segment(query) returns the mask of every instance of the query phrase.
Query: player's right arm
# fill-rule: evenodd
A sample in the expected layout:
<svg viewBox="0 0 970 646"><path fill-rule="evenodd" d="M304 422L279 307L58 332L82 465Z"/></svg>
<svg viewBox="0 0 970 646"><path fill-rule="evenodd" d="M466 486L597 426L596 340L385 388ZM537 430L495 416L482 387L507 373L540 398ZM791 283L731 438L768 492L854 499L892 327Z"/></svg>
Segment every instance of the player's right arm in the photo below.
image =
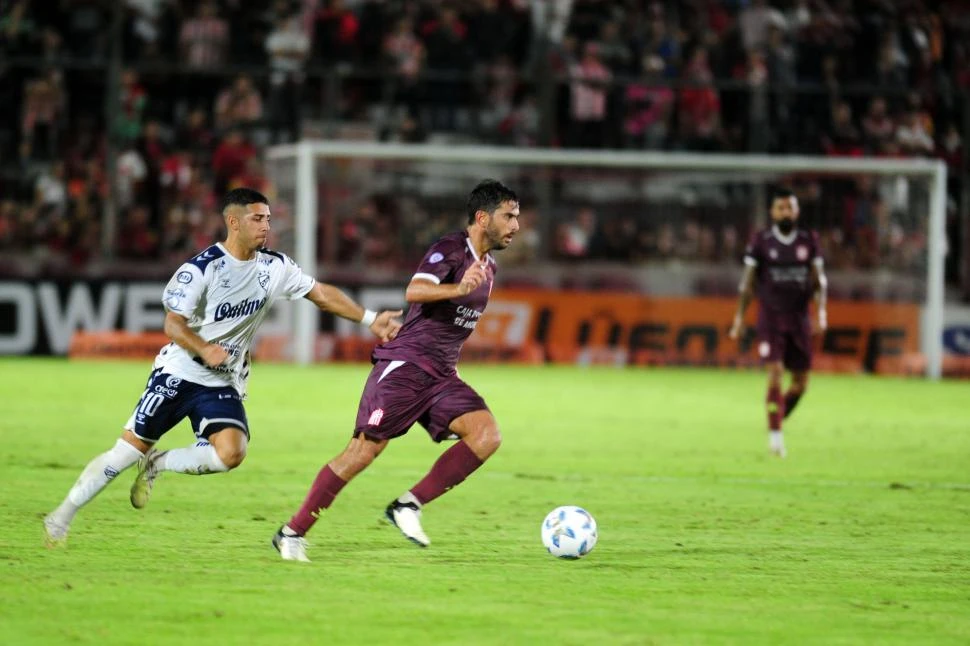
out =
<svg viewBox="0 0 970 646"><path fill-rule="evenodd" d="M739 294L737 310L733 320L732 325L729 331L729 338L735 340L739 338L743 329L743 325L744 315L751 300L753 295L753 291L755 275L755 267L750 265L746 264L744 268L744 272L739 285Z"/></svg>
<svg viewBox="0 0 970 646"><path fill-rule="evenodd" d="M219 366L228 359L228 354L222 346L206 341L189 327L187 318L171 311L167 311L163 328L165 333L171 340L203 361L206 366L213 368Z"/></svg>
<svg viewBox="0 0 970 646"><path fill-rule="evenodd" d="M163 302L166 312L163 328L165 334L175 343L202 361L206 366L213 368L223 364L228 358L228 354L222 346L208 342L190 327L188 322L201 306L202 298L207 289L206 284L206 274L190 262L183 264L166 285Z"/></svg>
<svg viewBox="0 0 970 646"><path fill-rule="evenodd" d="M750 240L745 250L744 257L744 271L739 286L738 306L729 333L729 338L735 340L739 338L743 330L745 313L753 295L756 272L761 254L757 232Z"/></svg>
<svg viewBox="0 0 970 646"><path fill-rule="evenodd" d="M487 275L484 262L475 262L464 274L460 282L456 283L436 283L429 279L419 275L412 278L406 290L406 299L408 303L425 303L450 299L464 296L475 290L487 279Z"/></svg>

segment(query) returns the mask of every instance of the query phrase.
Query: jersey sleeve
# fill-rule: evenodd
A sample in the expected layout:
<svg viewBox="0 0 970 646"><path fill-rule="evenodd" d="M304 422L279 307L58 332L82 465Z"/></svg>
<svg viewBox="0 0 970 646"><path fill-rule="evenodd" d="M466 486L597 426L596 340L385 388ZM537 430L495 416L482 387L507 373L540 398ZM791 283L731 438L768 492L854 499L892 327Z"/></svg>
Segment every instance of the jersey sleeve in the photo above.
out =
<svg viewBox="0 0 970 646"><path fill-rule="evenodd" d="M304 297L313 287L316 281L314 278L304 273L294 260L288 256L283 255L283 268L284 274L282 282L282 296L289 300L293 300Z"/></svg>
<svg viewBox="0 0 970 646"><path fill-rule="evenodd" d="M452 282L448 280L462 264L464 257L464 247L456 244L453 240L441 240L432 245L428 250L411 279L419 279L428 280L436 284L444 282Z"/></svg>
<svg viewBox="0 0 970 646"><path fill-rule="evenodd" d="M744 251L743 261L746 266L756 267L760 264L762 255L761 245L759 244L760 236L756 232L750 239Z"/></svg>
<svg viewBox="0 0 970 646"><path fill-rule="evenodd" d="M190 263L184 263L175 273L166 285L163 297L163 304L166 310L187 318L191 318L205 291L205 281L203 272L196 266Z"/></svg>

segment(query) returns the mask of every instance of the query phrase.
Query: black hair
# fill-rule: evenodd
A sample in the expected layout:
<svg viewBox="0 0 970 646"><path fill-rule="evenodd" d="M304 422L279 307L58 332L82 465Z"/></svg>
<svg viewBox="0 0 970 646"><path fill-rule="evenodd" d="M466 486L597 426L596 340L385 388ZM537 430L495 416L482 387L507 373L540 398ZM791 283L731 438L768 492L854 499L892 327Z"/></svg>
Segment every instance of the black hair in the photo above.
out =
<svg viewBox="0 0 970 646"><path fill-rule="evenodd" d="M230 191L224 196L222 207L222 211L232 206L244 206L256 203L269 204L269 200L262 193L250 188L240 187Z"/></svg>
<svg viewBox="0 0 970 646"><path fill-rule="evenodd" d="M496 180L487 179L480 182L470 193L467 202L468 223L472 225L475 221L475 214L479 211L484 211L491 214L505 202L510 201L518 202L518 197L514 191Z"/></svg>
<svg viewBox="0 0 970 646"><path fill-rule="evenodd" d="M776 187L772 190L771 195L770 204L772 204L778 199L786 199L790 198L795 197L794 193L790 188L784 187Z"/></svg>

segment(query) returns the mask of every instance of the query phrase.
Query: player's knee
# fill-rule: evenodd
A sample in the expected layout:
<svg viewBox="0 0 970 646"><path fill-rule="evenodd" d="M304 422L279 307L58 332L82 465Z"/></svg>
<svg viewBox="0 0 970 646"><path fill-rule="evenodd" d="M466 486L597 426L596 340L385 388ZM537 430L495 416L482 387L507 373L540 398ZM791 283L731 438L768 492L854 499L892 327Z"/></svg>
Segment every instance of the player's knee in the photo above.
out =
<svg viewBox="0 0 970 646"><path fill-rule="evenodd" d="M502 437L497 424L491 423L482 427L478 434L478 445L486 455L490 455L497 451L502 442Z"/></svg>
<svg viewBox="0 0 970 646"><path fill-rule="evenodd" d="M217 453L220 459L226 467L230 470L234 469L241 465L246 456L246 451L245 447L232 447L219 450L217 448Z"/></svg>

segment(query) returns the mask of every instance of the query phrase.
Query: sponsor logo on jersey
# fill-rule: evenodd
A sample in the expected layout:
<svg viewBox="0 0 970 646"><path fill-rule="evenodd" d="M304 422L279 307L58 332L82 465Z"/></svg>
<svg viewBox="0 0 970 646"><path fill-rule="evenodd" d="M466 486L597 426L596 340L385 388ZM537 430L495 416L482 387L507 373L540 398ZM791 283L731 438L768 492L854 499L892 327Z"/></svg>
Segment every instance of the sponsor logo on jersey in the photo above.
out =
<svg viewBox="0 0 970 646"><path fill-rule="evenodd" d="M370 416L368 420L368 425L375 426L379 426L384 414L383 409L379 408L373 411Z"/></svg>
<svg viewBox="0 0 970 646"><path fill-rule="evenodd" d="M233 304L229 302L223 302L217 305L215 312L214 320L217 322L228 319L236 318L250 315L262 309L266 302L266 298L260 299L245 299L239 303Z"/></svg>
<svg viewBox="0 0 970 646"><path fill-rule="evenodd" d="M435 252L429 257L428 262L431 264L435 264L442 261L444 258L443 254L439 252Z"/></svg>
<svg viewBox="0 0 970 646"><path fill-rule="evenodd" d="M153 388L154 392L162 395L168 398L173 398L178 395L178 391L174 389L166 388L160 385L157 385Z"/></svg>
<svg viewBox="0 0 970 646"><path fill-rule="evenodd" d="M186 295L182 289L169 289L171 290L166 290L165 303L170 309L177 310L181 309L181 304L183 299Z"/></svg>
<svg viewBox="0 0 970 646"><path fill-rule="evenodd" d="M193 279L191 272L187 271L182 271L177 274L177 281L182 284L186 284L190 283Z"/></svg>
<svg viewBox="0 0 970 646"><path fill-rule="evenodd" d="M266 290L270 279L270 275L269 272L261 271L258 274L258 280L259 284L262 289Z"/></svg>
<svg viewBox="0 0 970 646"><path fill-rule="evenodd" d="M799 261L807 261L809 254L809 249L805 246L801 245L796 248L796 256Z"/></svg>

